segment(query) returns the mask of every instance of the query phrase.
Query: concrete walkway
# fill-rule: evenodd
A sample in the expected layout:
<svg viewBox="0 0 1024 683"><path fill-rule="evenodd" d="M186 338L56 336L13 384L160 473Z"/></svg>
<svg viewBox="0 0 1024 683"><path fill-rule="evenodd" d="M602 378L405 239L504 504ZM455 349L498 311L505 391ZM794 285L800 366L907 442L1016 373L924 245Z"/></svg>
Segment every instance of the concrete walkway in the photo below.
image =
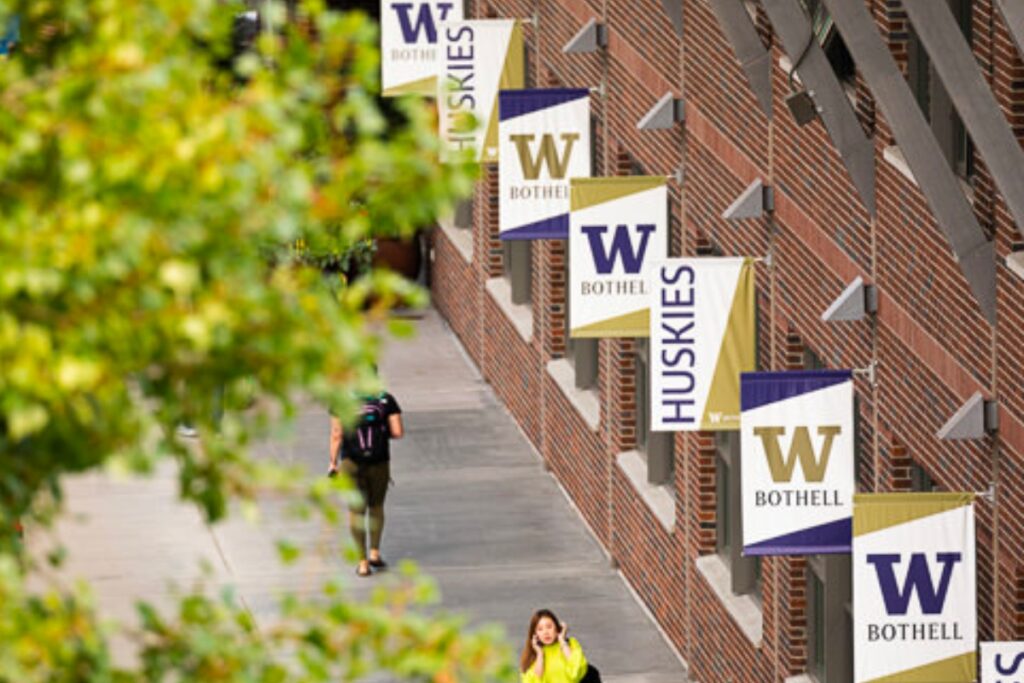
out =
<svg viewBox="0 0 1024 683"><path fill-rule="evenodd" d="M685 680L684 669L604 555L522 434L465 357L437 314L431 311L418 322L416 338L389 343L381 363L382 374L403 408L408 437L393 444L393 486L387 502L383 555L392 563L409 558L440 583L444 610L464 612L472 623L502 623L514 648L521 647L530 615L538 607L549 607L567 622L607 681L623 683L678 683ZM198 560L208 562L214 583L232 583L257 619L273 614L276 595L283 589L314 596L325 578L341 569L358 597L383 578L357 579L341 554L344 540L315 523L294 521L283 515L284 502L266 501L260 524L234 519L210 529L193 509L174 501L174 471L164 470L151 480L119 482L97 475L80 478L69 485L68 511L57 532L71 553L64 574L91 580L105 615L131 621L133 600L141 597L161 603L168 599L168 581L187 585L199 575ZM257 447L256 456L305 465L315 477L326 471L328 418L318 406L304 408L291 435ZM273 540L284 536L311 550L296 567L282 568L276 561Z"/></svg>

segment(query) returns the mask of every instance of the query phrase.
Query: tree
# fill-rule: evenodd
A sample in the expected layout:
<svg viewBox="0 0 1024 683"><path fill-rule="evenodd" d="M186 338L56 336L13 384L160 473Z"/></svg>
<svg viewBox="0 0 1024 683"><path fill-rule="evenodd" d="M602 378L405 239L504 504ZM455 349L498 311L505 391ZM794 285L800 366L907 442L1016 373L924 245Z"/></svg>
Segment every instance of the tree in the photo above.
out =
<svg viewBox="0 0 1024 683"><path fill-rule="evenodd" d="M264 486L299 492L330 521L336 517L338 489L248 458L245 445L266 434L276 415L292 415L296 396L310 395L341 414L351 409L352 390L371 386L378 330L395 301L422 299L415 287L383 273L333 288L293 247L299 242L315 253L345 253L376 234L408 234L470 191L472 166L439 164L431 110L421 102L402 99L387 118L379 106L375 25L362 14L330 11L322 0L275 5L251 51L233 54L232 30L242 3L202 0L0 0L0 17L19 17L21 40L0 70L0 515L0 681L128 681L141 680L333 681L380 666L399 675L448 680L507 676L504 652L489 635L460 635L458 621L420 618L407 608L431 592L416 576L377 604L353 605L332 585L322 606L287 600L280 625L260 632L229 597L184 596L178 615L164 616L145 606L139 671L116 668L86 595L31 595L24 587L24 567L13 559L15 519L44 519L59 506L62 477L115 462L145 473L161 458L174 458L180 471L180 495L217 521L234 498L251 499ZM200 427L200 447L186 448L173 434L182 422Z"/></svg>

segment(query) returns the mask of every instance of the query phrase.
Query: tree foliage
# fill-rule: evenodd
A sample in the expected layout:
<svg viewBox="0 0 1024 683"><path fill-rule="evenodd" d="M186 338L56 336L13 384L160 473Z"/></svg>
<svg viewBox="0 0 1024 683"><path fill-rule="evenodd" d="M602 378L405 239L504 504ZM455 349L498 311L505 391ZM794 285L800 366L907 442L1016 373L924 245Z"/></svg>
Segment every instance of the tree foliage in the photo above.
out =
<svg viewBox="0 0 1024 683"><path fill-rule="evenodd" d="M15 521L44 516L67 475L113 464L144 472L166 456L177 460L181 496L216 521L235 497L252 499L262 486L298 491L302 480L246 456L246 446L293 413L298 397L311 396L338 412L351 408L352 390L372 385L374 359L387 308L397 301L423 299L418 289L382 272L343 287L329 286L320 270L296 255L295 244L318 254L346 254L376 235L408 235L470 191L470 165L439 165L432 110L422 102L402 99L386 117L379 104L376 26L362 14L330 11L322 0L277 4L250 52L234 54L231 34L241 3L213 0L0 0L0 17L20 17L20 43L0 65L0 543L10 551ZM0 681L312 681L350 679L380 667L408 679L481 680L509 674L503 651L491 636L463 634L457 621L421 618L411 609L431 592L413 575L371 604L355 605L332 583L315 602L288 598L274 627L258 629L229 595L188 594L170 617L143 605L138 668L117 668L86 593L55 589L42 595L29 592L19 563L0 557ZM333 520L339 501L321 482L304 496ZM196 425L201 436L199 447L185 447L173 434L179 424Z"/></svg>

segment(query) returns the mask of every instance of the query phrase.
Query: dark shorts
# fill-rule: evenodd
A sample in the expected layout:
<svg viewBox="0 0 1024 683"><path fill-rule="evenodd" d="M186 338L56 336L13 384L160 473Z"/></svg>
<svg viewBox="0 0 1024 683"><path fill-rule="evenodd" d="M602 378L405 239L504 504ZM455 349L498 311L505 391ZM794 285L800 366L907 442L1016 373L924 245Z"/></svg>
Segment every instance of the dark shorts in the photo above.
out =
<svg viewBox="0 0 1024 683"><path fill-rule="evenodd" d="M390 480L390 471L389 462L371 463L357 463L350 459L342 459L341 468L352 480L362 495L366 505L373 507L378 507L384 504L385 499ZM354 509L359 509L363 506L353 506Z"/></svg>

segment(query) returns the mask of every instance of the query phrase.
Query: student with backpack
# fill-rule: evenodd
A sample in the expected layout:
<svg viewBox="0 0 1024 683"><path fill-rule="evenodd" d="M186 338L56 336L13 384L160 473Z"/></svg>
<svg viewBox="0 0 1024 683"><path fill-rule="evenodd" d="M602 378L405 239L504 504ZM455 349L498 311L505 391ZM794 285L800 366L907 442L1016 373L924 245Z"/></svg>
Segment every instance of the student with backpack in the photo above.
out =
<svg viewBox="0 0 1024 683"><path fill-rule="evenodd" d="M400 407L391 393L383 392L377 395L365 397L357 423L346 431L338 418L331 416L330 463L328 475L333 476L341 469L350 477L360 493L362 500L350 506L349 526L360 558L356 571L359 576L370 576L374 568L381 569L388 566L379 553L384 523L384 502L390 479L390 440L401 438L404 434Z"/></svg>

